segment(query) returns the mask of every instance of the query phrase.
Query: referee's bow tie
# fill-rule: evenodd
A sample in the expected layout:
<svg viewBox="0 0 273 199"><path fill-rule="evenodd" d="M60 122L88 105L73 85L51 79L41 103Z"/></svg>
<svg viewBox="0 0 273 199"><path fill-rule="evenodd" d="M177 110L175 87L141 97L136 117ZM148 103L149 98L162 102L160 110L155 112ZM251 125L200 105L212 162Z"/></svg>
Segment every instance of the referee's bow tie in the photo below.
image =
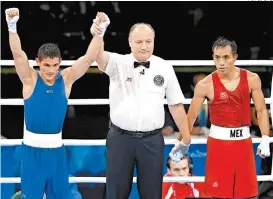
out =
<svg viewBox="0 0 273 199"><path fill-rule="evenodd" d="M148 62L134 62L134 68L135 68L142 65L143 66L147 68L151 67L150 66L150 61L146 61Z"/></svg>

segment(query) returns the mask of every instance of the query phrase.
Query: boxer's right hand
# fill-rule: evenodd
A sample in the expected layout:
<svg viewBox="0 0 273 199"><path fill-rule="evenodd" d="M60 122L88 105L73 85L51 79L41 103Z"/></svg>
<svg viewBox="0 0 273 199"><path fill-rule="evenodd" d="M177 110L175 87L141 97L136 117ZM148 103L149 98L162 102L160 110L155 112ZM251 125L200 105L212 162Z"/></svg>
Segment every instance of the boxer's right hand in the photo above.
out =
<svg viewBox="0 0 273 199"><path fill-rule="evenodd" d="M169 153L169 157L172 158L170 159L176 163L180 162L182 159L184 155L180 152L176 151L178 152L174 152L173 150Z"/></svg>
<svg viewBox="0 0 273 199"><path fill-rule="evenodd" d="M175 145L169 154L169 155L174 162L179 162L188 151L188 150L190 146L190 144L185 144L182 139L181 143L179 140L176 140Z"/></svg>
<svg viewBox="0 0 273 199"><path fill-rule="evenodd" d="M208 137L210 132L210 129L206 127L201 127L200 131L200 135L204 135L204 136Z"/></svg>
<svg viewBox="0 0 273 199"><path fill-rule="evenodd" d="M17 8L9 8L5 10L6 19L8 27L8 31L14 33L18 32L17 31L17 29L16 24L19 19L19 9Z"/></svg>

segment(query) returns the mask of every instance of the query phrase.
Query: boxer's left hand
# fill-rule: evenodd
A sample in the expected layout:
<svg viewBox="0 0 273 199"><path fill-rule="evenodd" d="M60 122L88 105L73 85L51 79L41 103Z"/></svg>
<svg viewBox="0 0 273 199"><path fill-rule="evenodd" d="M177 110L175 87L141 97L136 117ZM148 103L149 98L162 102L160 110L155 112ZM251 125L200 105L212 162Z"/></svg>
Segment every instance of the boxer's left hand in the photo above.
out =
<svg viewBox="0 0 273 199"><path fill-rule="evenodd" d="M106 31L106 30L110 23L110 19L109 18L106 14L102 12L98 12L96 17L97 18L92 21L94 22L93 25L91 27L91 33L94 37L94 35L98 35L99 37L103 37Z"/></svg>
<svg viewBox="0 0 273 199"><path fill-rule="evenodd" d="M258 154L261 158L265 158L270 156L270 140L269 136L265 135L263 135L262 138L262 140L258 147L257 152L257 156Z"/></svg>

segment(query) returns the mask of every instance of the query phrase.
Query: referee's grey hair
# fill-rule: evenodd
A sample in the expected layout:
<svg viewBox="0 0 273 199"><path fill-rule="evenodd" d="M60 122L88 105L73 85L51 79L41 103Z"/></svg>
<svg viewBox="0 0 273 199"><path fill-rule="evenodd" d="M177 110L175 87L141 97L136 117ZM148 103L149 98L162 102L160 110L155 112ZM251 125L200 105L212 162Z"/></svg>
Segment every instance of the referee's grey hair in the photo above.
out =
<svg viewBox="0 0 273 199"><path fill-rule="evenodd" d="M129 35L130 38L131 33L139 26L143 25L149 27L152 31L154 34L154 38L155 36L155 31L153 27L151 26L152 25L144 22L139 22L141 23L136 23L130 28Z"/></svg>

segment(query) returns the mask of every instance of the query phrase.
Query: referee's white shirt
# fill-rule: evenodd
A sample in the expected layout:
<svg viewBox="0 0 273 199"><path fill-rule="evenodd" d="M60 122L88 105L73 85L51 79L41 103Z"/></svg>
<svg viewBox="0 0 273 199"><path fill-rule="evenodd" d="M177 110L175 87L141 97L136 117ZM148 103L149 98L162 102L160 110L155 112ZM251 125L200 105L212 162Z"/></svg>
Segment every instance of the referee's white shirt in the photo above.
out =
<svg viewBox="0 0 273 199"><path fill-rule="evenodd" d="M152 55L148 61L150 61L150 67L148 68L141 66L134 68L134 61L136 61L132 54L123 55L109 52L109 60L105 72L110 78L109 96L110 104L110 117L113 124L125 130L136 131L150 131L163 127L165 118L164 109L164 103L165 95L169 105L177 104L182 102L184 98L178 81L173 68L168 62L154 55Z"/></svg>

